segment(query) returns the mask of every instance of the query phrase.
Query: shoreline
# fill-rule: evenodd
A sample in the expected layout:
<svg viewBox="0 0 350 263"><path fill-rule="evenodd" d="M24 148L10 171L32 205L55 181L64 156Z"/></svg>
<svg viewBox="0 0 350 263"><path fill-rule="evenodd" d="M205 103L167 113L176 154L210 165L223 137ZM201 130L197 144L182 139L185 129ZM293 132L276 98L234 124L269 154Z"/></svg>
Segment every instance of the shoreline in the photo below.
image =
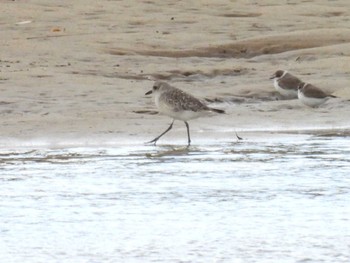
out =
<svg viewBox="0 0 350 263"><path fill-rule="evenodd" d="M0 146L3 151L10 150L29 149L33 150L37 149L88 148L94 148L137 147L143 148L147 146L151 147L177 146L181 147L186 145L187 140L185 128L175 129L159 141L156 146L145 143L159 134L150 134L138 136L122 136L116 137L112 135L107 135L102 138L99 136L80 136L77 134L74 136L67 136L66 138L48 137L24 138L0 138ZM329 129L303 129L297 130L293 129L279 130L249 130L223 131L218 132L191 130L191 136L192 142L191 146L219 145L235 143L247 143L258 140L259 141L266 139L267 141L273 138L283 141L301 137L327 137L331 138L336 137L350 137L350 127L347 128ZM242 138L242 140L237 139L236 134Z"/></svg>

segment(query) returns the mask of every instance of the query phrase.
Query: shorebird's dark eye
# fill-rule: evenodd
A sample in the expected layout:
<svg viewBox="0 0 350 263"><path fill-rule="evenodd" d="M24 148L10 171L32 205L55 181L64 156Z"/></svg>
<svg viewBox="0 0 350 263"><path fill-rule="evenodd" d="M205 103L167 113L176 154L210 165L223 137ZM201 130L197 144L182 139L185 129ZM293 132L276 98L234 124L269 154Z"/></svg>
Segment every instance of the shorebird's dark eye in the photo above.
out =
<svg viewBox="0 0 350 263"><path fill-rule="evenodd" d="M154 87L153 85L153 89L156 90L159 88L155 85Z"/></svg>

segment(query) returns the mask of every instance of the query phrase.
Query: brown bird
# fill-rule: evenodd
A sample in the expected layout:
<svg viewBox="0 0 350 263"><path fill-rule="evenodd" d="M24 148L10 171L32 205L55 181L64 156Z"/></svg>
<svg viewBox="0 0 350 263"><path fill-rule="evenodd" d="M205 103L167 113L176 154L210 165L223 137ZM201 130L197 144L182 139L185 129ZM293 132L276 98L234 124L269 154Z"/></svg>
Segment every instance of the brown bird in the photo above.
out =
<svg viewBox="0 0 350 263"><path fill-rule="evenodd" d="M336 96L326 94L326 93L317 87L311 84L301 82L298 87L298 97L301 102L306 105L310 107L317 107L323 103L330 98L336 98Z"/></svg>
<svg viewBox="0 0 350 263"><path fill-rule="evenodd" d="M302 81L288 72L284 70L278 70L269 78L274 80L274 86L277 91L284 97L289 99L293 99L298 98L298 86Z"/></svg>

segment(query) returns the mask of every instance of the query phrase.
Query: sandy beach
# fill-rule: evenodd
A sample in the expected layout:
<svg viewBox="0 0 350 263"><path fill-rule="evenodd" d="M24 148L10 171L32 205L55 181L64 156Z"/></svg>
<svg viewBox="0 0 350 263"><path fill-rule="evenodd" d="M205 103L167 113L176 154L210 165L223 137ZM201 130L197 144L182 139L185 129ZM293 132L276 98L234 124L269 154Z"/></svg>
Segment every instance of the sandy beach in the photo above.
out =
<svg viewBox="0 0 350 263"><path fill-rule="evenodd" d="M239 262L252 263L329 262L348 263L350 256L350 219L348 211L350 199L350 0L217 0L213 1L97 0L52 1L46 0L2 0L0 22L0 145L1 183L0 202L1 224L0 259L5 263L154 262ZM190 93L225 113L189 121L192 147L187 147L186 127L182 121L176 121L172 130L158 141L157 146L146 144L164 131L172 121L169 117L158 114L153 98L146 95L156 80L161 80ZM283 99L277 92L270 78L278 70L284 70L336 97L315 108L306 107L297 99Z"/></svg>
<svg viewBox="0 0 350 263"><path fill-rule="evenodd" d="M35 144L117 144L140 143L152 139L168 126L172 119L155 114L154 100L143 94L151 88L155 80L162 80L202 98L214 101L211 105L225 110L228 114L190 121L193 144L208 140L234 140L236 131L243 137L253 133L263 135L267 132L350 134L350 2L346 0L330 1L258 1L193 1L189 2L157 1L98 1L84 0L55 2L44 0L30 1L2 1L0 5L2 10L0 21L1 30L0 83L1 95L0 104L1 124L0 145L4 147ZM284 100L279 97L269 77L278 69L287 70L302 79L338 97L329 100L318 109L307 108L297 100ZM168 142L186 143L186 131L183 123L176 122L173 131L167 136Z"/></svg>

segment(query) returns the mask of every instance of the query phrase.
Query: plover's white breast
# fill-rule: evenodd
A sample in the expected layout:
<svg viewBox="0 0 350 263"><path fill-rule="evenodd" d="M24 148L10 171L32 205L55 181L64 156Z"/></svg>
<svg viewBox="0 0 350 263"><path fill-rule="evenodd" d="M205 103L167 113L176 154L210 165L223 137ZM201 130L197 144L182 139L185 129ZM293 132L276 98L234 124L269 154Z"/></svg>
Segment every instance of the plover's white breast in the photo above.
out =
<svg viewBox="0 0 350 263"><path fill-rule="evenodd" d="M289 98L297 98L298 94L297 96L297 90L295 89L285 89L280 86L278 82L278 79L274 79L274 86L277 91L284 97Z"/></svg>
<svg viewBox="0 0 350 263"><path fill-rule="evenodd" d="M301 102L306 105L310 107L316 107L320 105L326 101L327 99L327 97L323 98L319 98L309 97L305 96L303 92L299 90L298 91L298 97Z"/></svg>

